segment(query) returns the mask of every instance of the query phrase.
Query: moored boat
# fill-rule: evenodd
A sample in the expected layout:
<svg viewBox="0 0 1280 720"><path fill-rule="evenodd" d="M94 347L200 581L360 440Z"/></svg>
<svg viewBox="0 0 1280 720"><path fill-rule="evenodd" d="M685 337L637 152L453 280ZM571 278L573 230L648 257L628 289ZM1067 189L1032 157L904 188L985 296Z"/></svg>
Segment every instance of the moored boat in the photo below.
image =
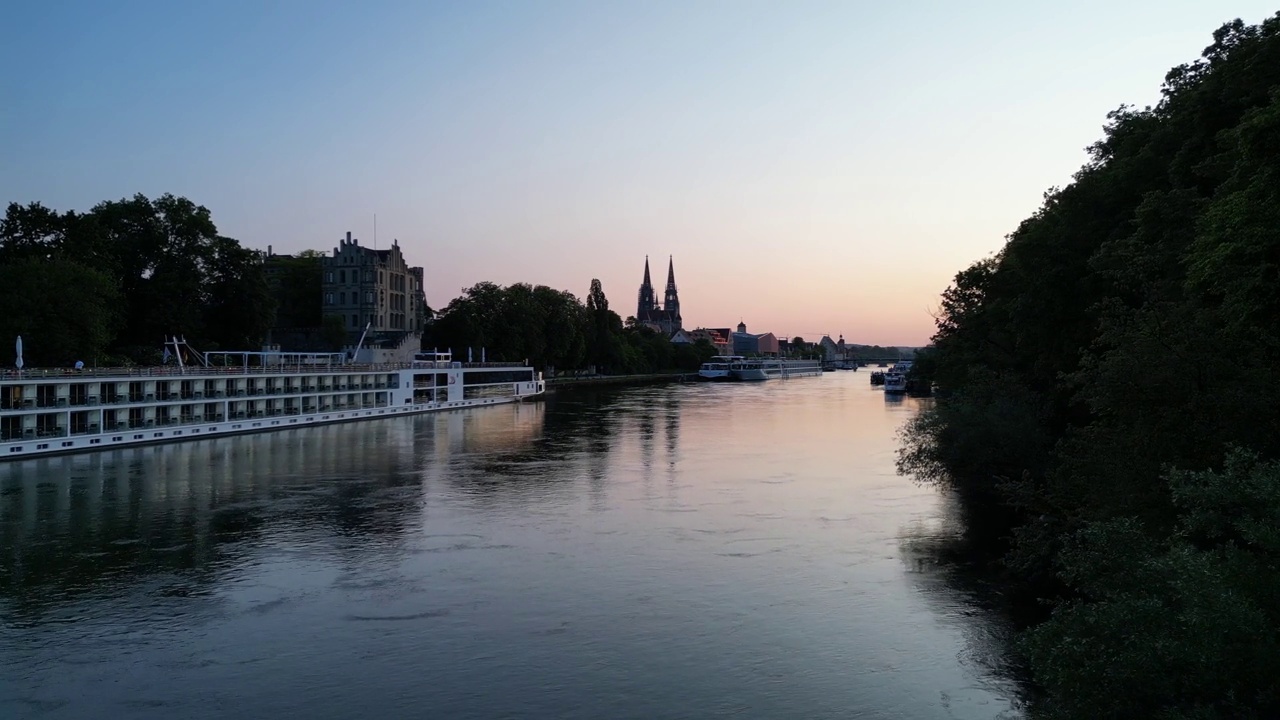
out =
<svg viewBox="0 0 1280 720"><path fill-rule="evenodd" d="M822 372L821 360L799 360L783 358L751 358L732 363L731 372L733 379L744 381L757 381L798 377L820 376Z"/></svg>
<svg viewBox="0 0 1280 720"><path fill-rule="evenodd" d="M743 360L743 356L714 356L701 365L698 372L698 376L700 380L720 381L732 379L731 372L731 367L733 363Z"/></svg>
<svg viewBox="0 0 1280 720"><path fill-rule="evenodd" d="M223 352L187 356L200 359L198 367L176 363L160 367L6 371L0 375L0 461L52 454L103 449L147 443L179 441L305 426L514 402L542 394L546 387L540 373L521 363L457 362L447 353L419 353L412 362L385 364L355 363L344 354L314 354L271 352Z"/></svg>
<svg viewBox="0 0 1280 720"><path fill-rule="evenodd" d="M884 374L884 392L887 394L902 394L906 392L906 374L890 370Z"/></svg>

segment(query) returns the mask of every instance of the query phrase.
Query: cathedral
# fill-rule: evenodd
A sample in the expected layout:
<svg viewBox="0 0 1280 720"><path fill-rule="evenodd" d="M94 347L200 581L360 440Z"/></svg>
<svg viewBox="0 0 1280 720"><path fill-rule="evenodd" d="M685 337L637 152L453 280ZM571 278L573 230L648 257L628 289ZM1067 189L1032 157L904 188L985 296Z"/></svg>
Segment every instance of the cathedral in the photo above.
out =
<svg viewBox="0 0 1280 720"><path fill-rule="evenodd" d="M643 282L639 290L638 304L635 316L638 322L655 328L663 332L669 337L682 329L678 295L674 278L673 262L669 257L669 267L664 300L660 306L657 301L654 289L651 283L648 259L646 256Z"/></svg>

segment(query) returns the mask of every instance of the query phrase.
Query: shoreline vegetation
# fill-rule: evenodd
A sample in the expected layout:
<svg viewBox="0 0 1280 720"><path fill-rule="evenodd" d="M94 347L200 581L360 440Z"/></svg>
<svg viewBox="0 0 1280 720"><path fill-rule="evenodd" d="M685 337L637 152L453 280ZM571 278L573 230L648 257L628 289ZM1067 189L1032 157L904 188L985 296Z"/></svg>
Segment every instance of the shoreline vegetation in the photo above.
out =
<svg viewBox="0 0 1280 720"><path fill-rule="evenodd" d="M956 494L964 505L973 547L985 548L1009 595L1019 598L1022 633L1015 649L1034 681L1033 718L1280 718L1280 305L1280 18L1279 14L1253 27L1236 20L1219 28L1200 59L1169 71L1155 107L1121 107L1109 115L1104 135L1069 185L1046 192L1042 207L1010 234L1002 250L962 271L944 294L933 343L920 353L914 372L938 385L940 399L905 428L898 469Z"/></svg>

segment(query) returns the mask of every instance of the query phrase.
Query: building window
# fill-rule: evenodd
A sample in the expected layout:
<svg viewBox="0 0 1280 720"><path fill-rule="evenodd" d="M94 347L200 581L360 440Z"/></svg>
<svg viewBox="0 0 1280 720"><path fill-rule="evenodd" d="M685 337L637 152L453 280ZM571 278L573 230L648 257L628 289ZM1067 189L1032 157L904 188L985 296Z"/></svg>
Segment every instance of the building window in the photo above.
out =
<svg viewBox="0 0 1280 720"><path fill-rule="evenodd" d="M366 294L366 298L365 302L370 304L373 303L373 295L372 291L367 291Z"/></svg>
<svg viewBox="0 0 1280 720"><path fill-rule="evenodd" d="M372 272L370 271L366 271L365 274L365 281L368 282L372 282Z"/></svg>
<svg viewBox="0 0 1280 720"><path fill-rule="evenodd" d="M351 317L352 325L353 328L359 328L359 322L358 315L353 314Z"/></svg>
<svg viewBox="0 0 1280 720"><path fill-rule="evenodd" d="M345 270L340 270L339 273L339 282L344 283L346 282L346 275Z"/></svg>
<svg viewBox="0 0 1280 720"><path fill-rule="evenodd" d="M330 283L334 283L334 274L331 270L326 273L326 282Z"/></svg>
<svg viewBox="0 0 1280 720"><path fill-rule="evenodd" d="M326 297L327 304L331 305L334 304L334 297L333 293L328 293Z"/></svg>

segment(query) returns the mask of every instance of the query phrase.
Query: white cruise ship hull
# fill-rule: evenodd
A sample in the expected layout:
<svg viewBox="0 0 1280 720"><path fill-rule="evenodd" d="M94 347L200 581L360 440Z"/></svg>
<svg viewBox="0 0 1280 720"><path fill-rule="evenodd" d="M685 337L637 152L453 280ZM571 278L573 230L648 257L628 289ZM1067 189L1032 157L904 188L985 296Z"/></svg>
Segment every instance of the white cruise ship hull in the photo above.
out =
<svg viewBox="0 0 1280 720"><path fill-rule="evenodd" d="M743 381L762 381L767 380L818 376L822 374L821 361L804 361L768 361L741 363L734 367L732 374L735 379Z"/></svg>
<svg viewBox="0 0 1280 720"><path fill-rule="evenodd" d="M0 379L0 462L28 457L295 428L310 425L372 419L517 402L545 393L545 382L532 368L498 364L441 362L383 366L348 366L319 368L152 368L128 370L6 372Z"/></svg>

